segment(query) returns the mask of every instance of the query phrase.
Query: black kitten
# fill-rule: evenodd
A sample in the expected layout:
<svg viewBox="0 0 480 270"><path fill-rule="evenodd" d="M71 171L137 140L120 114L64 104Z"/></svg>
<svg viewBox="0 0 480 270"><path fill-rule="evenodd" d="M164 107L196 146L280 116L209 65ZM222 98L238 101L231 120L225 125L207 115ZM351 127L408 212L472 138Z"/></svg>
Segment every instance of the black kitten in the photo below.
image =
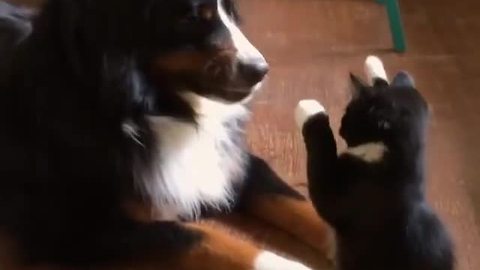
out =
<svg viewBox="0 0 480 270"><path fill-rule="evenodd" d="M354 87L354 97L348 106L342 121L340 133L350 147L342 155L337 155L336 143L326 113L322 106L315 101L301 101L297 109L297 122L301 125L308 154L308 173L310 194L318 212L337 230L337 262L340 270L451 270L454 266L454 257L452 244L448 235L441 222L427 202L424 194L425 172L424 163L425 141L425 133L428 117L427 103L416 89L410 76L403 72L398 74L391 85L388 83L382 62L377 57L369 57L366 62L367 73L374 86L368 86L352 75Z"/></svg>

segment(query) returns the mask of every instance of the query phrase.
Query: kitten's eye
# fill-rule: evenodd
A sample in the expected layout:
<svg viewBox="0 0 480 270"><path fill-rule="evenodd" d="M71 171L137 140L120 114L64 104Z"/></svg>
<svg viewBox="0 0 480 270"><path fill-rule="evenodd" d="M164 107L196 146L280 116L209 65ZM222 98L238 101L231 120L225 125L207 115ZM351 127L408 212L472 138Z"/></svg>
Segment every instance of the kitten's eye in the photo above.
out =
<svg viewBox="0 0 480 270"><path fill-rule="evenodd" d="M381 120L378 122L378 126L380 129L387 130L391 128L391 125L389 121L385 120Z"/></svg>

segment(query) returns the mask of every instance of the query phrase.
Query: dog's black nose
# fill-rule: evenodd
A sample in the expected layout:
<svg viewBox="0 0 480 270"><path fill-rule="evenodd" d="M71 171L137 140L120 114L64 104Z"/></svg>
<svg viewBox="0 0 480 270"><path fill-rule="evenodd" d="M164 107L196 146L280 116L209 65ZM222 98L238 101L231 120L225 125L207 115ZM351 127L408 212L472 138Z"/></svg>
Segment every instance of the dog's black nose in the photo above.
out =
<svg viewBox="0 0 480 270"><path fill-rule="evenodd" d="M259 59L257 60L249 61L247 62L239 63L238 70L243 79L249 86L253 86L260 82L264 79L267 74L269 70L269 66L267 62L263 59Z"/></svg>

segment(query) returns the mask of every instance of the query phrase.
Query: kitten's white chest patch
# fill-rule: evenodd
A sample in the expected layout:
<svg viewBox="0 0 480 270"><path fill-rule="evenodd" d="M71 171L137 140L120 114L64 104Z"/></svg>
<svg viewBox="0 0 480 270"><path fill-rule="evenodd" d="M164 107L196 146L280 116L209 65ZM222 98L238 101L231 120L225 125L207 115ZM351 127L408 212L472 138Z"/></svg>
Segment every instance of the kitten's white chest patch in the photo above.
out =
<svg viewBox="0 0 480 270"><path fill-rule="evenodd" d="M189 95L199 116L197 120L198 125L184 122L168 117L153 117L149 118L151 126L157 136L158 146L156 153L156 158L151 169L143 173L140 180L144 194L148 196L159 213L168 212L170 218L172 212L180 216L193 219L199 215L202 205L217 208L229 207L232 199L234 182L243 179L246 154L242 145L238 143L238 135L243 135L241 128L235 124L239 118L245 118L248 114L247 110L241 105L227 105L193 95Z"/></svg>
<svg viewBox="0 0 480 270"><path fill-rule="evenodd" d="M378 162L382 160L387 150L387 148L385 144L378 142L374 143L368 143L353 147L347 149L344 154L346 154L354 156L366 162L371 163Z"/></svg>

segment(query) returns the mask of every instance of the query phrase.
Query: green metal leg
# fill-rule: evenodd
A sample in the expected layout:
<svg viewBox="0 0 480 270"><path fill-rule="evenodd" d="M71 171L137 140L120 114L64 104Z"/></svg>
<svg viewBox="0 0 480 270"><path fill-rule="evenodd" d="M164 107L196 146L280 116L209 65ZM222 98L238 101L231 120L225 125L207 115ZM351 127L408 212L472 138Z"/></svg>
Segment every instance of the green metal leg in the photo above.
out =
<svg viewBox="0 0 480 270"><path fill-rule="evenodd" d="M385 5L388 13L390 27L392 35L393 40L394 48L397 52L406 52L406 43L403 25L401 18L400 10L399 5L397 0L376 0L377 2Z"/></svg>

